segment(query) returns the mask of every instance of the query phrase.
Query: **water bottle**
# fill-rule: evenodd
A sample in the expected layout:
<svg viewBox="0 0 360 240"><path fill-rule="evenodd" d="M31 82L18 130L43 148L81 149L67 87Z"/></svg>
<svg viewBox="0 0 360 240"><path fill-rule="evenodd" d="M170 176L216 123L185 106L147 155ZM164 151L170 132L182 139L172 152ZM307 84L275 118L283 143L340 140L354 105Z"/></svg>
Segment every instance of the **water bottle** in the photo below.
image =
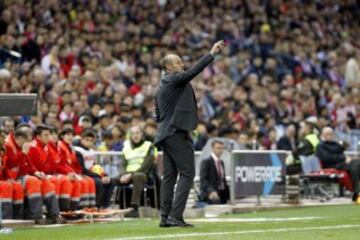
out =
<svg viewBox="0 0 360 240"><path fill-rule="evenodd" d="M258 141L254 140L252 142L252 150L256 150L257 148L257 142Z"/></svg>

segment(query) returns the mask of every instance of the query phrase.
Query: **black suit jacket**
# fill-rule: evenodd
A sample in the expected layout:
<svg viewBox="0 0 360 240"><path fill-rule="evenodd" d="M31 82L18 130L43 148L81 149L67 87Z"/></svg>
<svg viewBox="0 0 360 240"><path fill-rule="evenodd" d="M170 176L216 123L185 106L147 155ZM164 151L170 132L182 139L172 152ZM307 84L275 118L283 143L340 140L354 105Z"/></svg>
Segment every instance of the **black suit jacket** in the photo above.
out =
<svg viewBox="0 0 360 240"><path fill-rule="evenodd" d="M158 125L157 133L153 144L160 145L161 141L174 133L176 129L179 129L189 131L196 129L198 121L197 116L197 104L193 88L189 82L205 68L209 64L213 61L214 57L210 54L207 54L199 60L189 69L183 72L178 72L167 74L162 78L155 98L156 114L156 118Z"/></svg>
<svg viewBox="0 0 360 240"><path fill-rule="evenodd" d="M214 191L218 192L220 187L221 183L223 183L225 188L227 188L227 184L226 183L224 163L222 161L221 163L224 173L224 177L221 179L218 174L216 166L213 158L210 156L209 158L205 159L201 162L200 173L200 189L201 193L200 194L202 199L206 199L209 193Z"/></svg>

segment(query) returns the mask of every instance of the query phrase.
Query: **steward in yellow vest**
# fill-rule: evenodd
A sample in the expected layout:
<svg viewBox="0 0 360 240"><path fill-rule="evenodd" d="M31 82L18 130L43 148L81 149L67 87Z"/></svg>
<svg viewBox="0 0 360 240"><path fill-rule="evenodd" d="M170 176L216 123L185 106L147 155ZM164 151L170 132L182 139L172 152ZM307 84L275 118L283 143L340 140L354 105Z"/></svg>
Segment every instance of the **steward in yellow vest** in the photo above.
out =
<svg viewBox="0 0 360 240"><path fill-rule="evenodd" d="M140 142L136 143L135 143L131 141L125 141L124 144L123 152L124 158L126 161L126 172L129 173L138 172L142 172L147 173L149 169L153 166L154 154L154 147L151 142L144 140L140 140Z"/></svg>
<svg viewBox="0 0 360 240"><path fill-rule="evenodd" d="M293 156L293 163L289 165L287 165L287 175L289 175L300 174L302 170L300 158L300 156L309 156L315 154L315 151L317 146L320 142L319 135L318 137L317 131L318 133L317 124L317 118L313 116L309 117L305 120L304 125L300 131L302 136L300 139L299 143L295 150L294 150L292 154Z"/></svg>
<svg viewBox="0 0 360 240"><path fill-rule="evenodd" d="M134 210L125 215L128 217L138 217L138 207L140 204L141 199L141 195L143 188L144 184L148 181L148 175L150 171L154 166L154 161L156 154L156 150L152 143L145 140L142 129L137 126L135 126L130 129L129 134L129 140L124 142L123 154L125 162L125 172L115 179L115 183L121 185L128 185L132 184L133 186L131 201L131 206Z"/></svg>

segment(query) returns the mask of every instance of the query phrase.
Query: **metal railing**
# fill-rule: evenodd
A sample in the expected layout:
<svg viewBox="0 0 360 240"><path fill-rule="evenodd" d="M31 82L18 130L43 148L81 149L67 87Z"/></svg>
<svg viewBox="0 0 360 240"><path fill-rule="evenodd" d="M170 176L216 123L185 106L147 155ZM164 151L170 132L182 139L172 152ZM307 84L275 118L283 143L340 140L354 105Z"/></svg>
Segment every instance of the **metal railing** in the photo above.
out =
<svg viewBox="0 0 360 240"><path fill-rule="evenodd" d="M121 173L125 172L125 161L122 152L116 151L110 151L104 152L96 151L95 154L97 159L96 163L102 166L108 176L112 177L116 177ZM204 158L200 158L202 154L201 151L195 151L195 171L196 169L195 181L199 180L200 171L200 167L201 163ZM221 159L224 161L225 168L226 178L229 182L231 180L230 176L231 164L231 153L230 153ZM162 157L163 155L161 151L159 151L155 163L157 167L157 172L159 176L162 176L163 169L162 166ZM360 159L360 152L356 151L346 151L345 154ZM251 152L253 151L258 152L261 150L244 150L247 152ZM236 150L237 152L240 150Z"/></svg>

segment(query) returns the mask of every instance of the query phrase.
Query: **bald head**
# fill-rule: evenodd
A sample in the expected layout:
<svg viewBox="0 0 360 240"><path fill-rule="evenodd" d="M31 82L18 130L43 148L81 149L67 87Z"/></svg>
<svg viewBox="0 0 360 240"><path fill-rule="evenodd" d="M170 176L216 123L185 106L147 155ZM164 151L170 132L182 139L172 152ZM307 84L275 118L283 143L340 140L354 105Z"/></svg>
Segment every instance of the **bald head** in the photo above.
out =
<svg viewBox="0 0 360 240"><path fill-rule="evenodd" d="M324 141L334 141L334 133L332 128L330 127L324 127L322 130L321 135L321 139Z"/></svg>
<svg viewBox="0 0 360 240"><path fill-rule="evenodd" d="M291 138L295 137L296 131L296 129L294 125L292 124L288 126L286 130L286 135Z"/></svg>
<svg viewBox="0 0 360 240"><path fill-rule="evenodd" d="M162 68L167 72L180 72L184 71L184 65L181 59L178 55L172 54L168 54L170 55L167 55L162 59L161 64Z"/></svg>

